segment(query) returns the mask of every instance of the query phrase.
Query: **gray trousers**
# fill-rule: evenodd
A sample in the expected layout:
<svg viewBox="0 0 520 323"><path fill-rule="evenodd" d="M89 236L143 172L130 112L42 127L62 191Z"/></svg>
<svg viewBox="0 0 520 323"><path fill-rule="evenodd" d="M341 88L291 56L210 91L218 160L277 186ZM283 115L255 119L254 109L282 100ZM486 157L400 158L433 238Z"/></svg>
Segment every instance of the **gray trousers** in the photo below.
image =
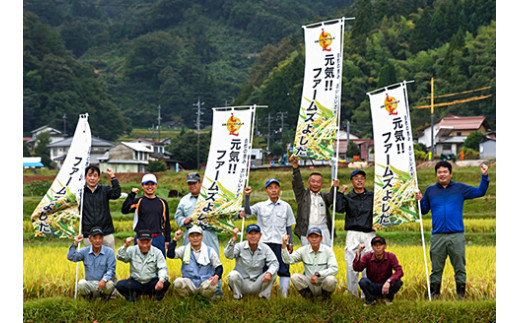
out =
<svg viewBox="0 0 520 323"><path fill-rule="evenodd" d="M455 280L456 284L466 284L466 271L465 267L466 263L465 252L465 242L464 233L452 233L450 234L433 234L430 239L430 255L432 267L430 278L430 282L433 284L441 284L444 267L448 256L453 267L455 275Z"/></svg>
<svg viewBox="0 0 520 323"><path fill-rule="evenodd" d="M176 278L173 285L175 290L179 296L184 297L192 296L198 294L199 294L207 298L212 298L218 288L218 284L212 286L209 280L206 280L200 284L201 285L197 288L191 279L187 278L180 277Z"/></svg>
<svg viewBox="0 0 520 323"><path fill-rule="evenodd" d="M228 284L232 290L234 299L241 299L245 295L258 295L259 298L264 298L269 299L271 295L271 290L273 285L276 280L277 275L275 273L269 282L263 282L262 280L265 274L266 273L262 273L256 280L248 279L244 279L240 273L236 270L232 270L228 275Z"/></svg>

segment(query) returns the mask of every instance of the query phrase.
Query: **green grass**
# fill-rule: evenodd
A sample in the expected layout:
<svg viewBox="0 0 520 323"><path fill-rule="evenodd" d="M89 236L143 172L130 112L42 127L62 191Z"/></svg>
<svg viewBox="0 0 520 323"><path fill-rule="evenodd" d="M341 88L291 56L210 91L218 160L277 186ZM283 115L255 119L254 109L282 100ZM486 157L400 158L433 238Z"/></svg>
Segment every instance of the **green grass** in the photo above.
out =
<svg viewBox="0 0 520 323"><path fill-rule="evenodd" d="M273 297L269 300L261 300L247 297L240 301L224 299L213 300L209 303L192 298L182 299L176 297L166 298L159 302L146 299L140 300L134 304L121 299L104 302L97 300L90 302L61 297L24 302L23 320L27 322L182 322L492 322L496 321L496 301L463 301L459 302L441 301L432 302L426 301L403 301L396 299L390 307L380 303L368 308L363 306L363 301L351 296L335 294L327 305L317 302L307 301L298 296L291 296L286 299Z"/></svg>

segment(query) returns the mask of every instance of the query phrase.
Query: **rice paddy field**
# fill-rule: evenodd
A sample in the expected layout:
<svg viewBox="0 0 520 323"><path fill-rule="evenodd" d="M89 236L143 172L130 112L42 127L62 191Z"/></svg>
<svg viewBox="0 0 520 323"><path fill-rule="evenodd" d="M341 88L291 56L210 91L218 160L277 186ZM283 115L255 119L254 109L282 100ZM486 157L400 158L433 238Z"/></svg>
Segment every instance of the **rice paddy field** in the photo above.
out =
<svg viewBox="0 0 520 323"><path fill-rule="evenodd" d="M23 320L29 322L51 321L68 322L121 322L125 321L158 322L204 322L208 321L227 322L253 321L270 322L286 321L321 322L354 321L362 322L399 320L409 322L488 322L496 320L496 272L496 198L495 167L490 167L491 184L485 197L466 202L464 214L466 244L467 276L466 297L464 301L457 301L453 270L448 259L445 267L440 300L432 302L427 300L426 270L419 223L409 223L381 230L377 233L387 239L388 251L396 254L404 270L403 285L390 308L381 304L369 309L363 308L363 301L346 293L346 274L343 248L346 234L342 214L336 214L335 220L336 238L334 242L334 249L339 266L338 287L330 302L326 304L304 301L292 286L286 299L278 297L278 283L275 283L271 300L247 298L239 302L232 300L231 293L227 285L227 274L234 268L234 262L223 257L223 248L232 236L225 233L219 234L221 260L224 268L223 282L224 298L205 301L196 298L180 299L171 288L161 303L144 299L132 304L120 298L105 302L97 300L90 302L80 299L73 299L77 264L68 261L65 256L72 240L62 239L34 238L30 215L42 197L30 194L28 186L33 176L39 181L52 181L52 175L43 177L31 172L24 173L23 224ZM296 205L291 188L291 169L252 170L248 183L253 187L252 204L267 198L263 188L266 178L277 177L282 184L282 199L290 203L296 213ZM177 190L183 195L188 193L185 183L186 173L160 173L158 194L169 201L172 228L177 229L173 216L180 197L167 197L170 190ZM110 204L116 232L116 248L122 246L125 238L132 235L132 216L120 213L122 198ZM477 186L480 179L479 169L475 167L455 167L453 180ZM124 192L129 192L132 187L137 187L142 174L117 174ZM419 185L422 191L436 180L432 168L418 170ZM427 266L431 269L429 257L429 240L431 229L431 216L426 214L423 219ZM180 260L167 259L171 283L180 274ZM117 277L121 279L129 277L129 265L117 261ZM324 176L326 188L330 187L330 168L317 168ZM373 188L373 167L367 171L367 188ZM352 169L340 168L339 177L343 183ZM303 272L303 264L291 265L291 272ZM303 168L302 173L305 181L311 170ZM79 278L83 277L83 265L79 264ZM256 222L254 218L246 219L245 225ZM299 241L295 236L295 248L299 248ZM242 223L238 221L234 224L240 227Z"/></svg>

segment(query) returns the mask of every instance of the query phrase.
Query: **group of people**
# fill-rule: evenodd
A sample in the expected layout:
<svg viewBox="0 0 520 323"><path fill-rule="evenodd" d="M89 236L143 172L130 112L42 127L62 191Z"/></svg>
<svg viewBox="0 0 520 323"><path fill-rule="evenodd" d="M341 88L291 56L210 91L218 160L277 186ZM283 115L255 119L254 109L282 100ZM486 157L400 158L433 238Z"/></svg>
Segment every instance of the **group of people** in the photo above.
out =
<svg viewBox="0 0 520 323"><path fill-rule="evenodd" d="M347 291L356 297L359 288L367 306L375 304L379 298L389 305L402 285L403 270L395 254L386 251L387 244L384 238L376 235L373 225L373 193L365 188L366 173L358 168L350 174L351 191L346 194L347 186L334 179L329 192L322 192L323 176L318 172L310 173L306 189L295 155L288 158L293 167L292 187L297 203L296 218L289 203L280 199L281 183L277 178L269 178L264 185L268 200L250 205L251 186L245 188L244 209L237 218L256 216L257 223L246 226L245 241L237 242L239 228L233 230L231 239L224 248L224 257L235 261L235 267L226 277L234 299L240 300L245 295L255 295L261 298L270 298L274 282L279 276L279 293L286 298L291 283L302 297L309 299L320 297L326 302L337 288L338 264L332 247L333 231L330 210L336 197L336 212L345 214L345 258L347 273ZM115 252L114 231L108 200L120 198L121 188L112 170L105 171L111 180L111 185L100 185L101 171L95 166L89 166L85 172L86 181L83 202L82 233L76 237L68 252L67 258L72 261L84 261L85 277L77 283L78 293L88 298L99 296L110 298L117 292L132 302L144 294L161 300L170 286L166 258L181 259L181 276L172 281L175 292L182 297L197 295L207 298L223 296L221 280L224 272L219 253L219 243L215 229L206 226L202 227L193 224L192 215L203 183L198 173L189 173L186 182L189 192L179 201L174 218L179 228L172 236L167 201L155 194L158 183L154 174L145 174L141 181L142 196L137 197L139 189L133 188L123 203L122 214L134 213L133 228L137 235L126 239L124 245ZM481 165L482 178L478 188L452 181L451 163L440 161L435 168L437 183L416 194L423 214L432 213L432 230L430 254L432 265L430 289L435 300L439 297L443 269L448 255L454 268L457 294L462 299L465 293L466 270L464 231L462 213L464 200L484 196L489 184L486 164ZM118 281L115 274L116 260L130 264L130 278ZM290 273L290 266L302 262L304 267L304 273ZM293 227L302 245L296 251L293 247ZM81 241L85 242L85 248L76 250ZM182 236L184 245L177 247L177 242Z"/></svg>

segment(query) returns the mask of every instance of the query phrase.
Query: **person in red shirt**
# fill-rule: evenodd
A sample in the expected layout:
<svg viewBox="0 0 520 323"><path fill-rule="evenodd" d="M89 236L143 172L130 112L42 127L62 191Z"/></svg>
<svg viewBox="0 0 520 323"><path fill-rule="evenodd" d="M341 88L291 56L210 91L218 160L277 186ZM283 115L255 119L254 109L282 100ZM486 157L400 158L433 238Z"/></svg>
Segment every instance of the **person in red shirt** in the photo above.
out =
<svg viewBox="0 0 520 323"><path fill-rule="evenodd" d="M375 305L377 298L382 298L386 305L392 304L393 298L403 284L401 280L403 273L402 268L394 254L390 252L386 252L387 244L383 237L376 236L371 241L373 252L366 253L363 257L360 256L361 252L365 247L363 243L359 245L356 256L353 262L353 270L360 272L366 268L367 277L360 280L359 285L365 295L365 306Z"/></svg>

